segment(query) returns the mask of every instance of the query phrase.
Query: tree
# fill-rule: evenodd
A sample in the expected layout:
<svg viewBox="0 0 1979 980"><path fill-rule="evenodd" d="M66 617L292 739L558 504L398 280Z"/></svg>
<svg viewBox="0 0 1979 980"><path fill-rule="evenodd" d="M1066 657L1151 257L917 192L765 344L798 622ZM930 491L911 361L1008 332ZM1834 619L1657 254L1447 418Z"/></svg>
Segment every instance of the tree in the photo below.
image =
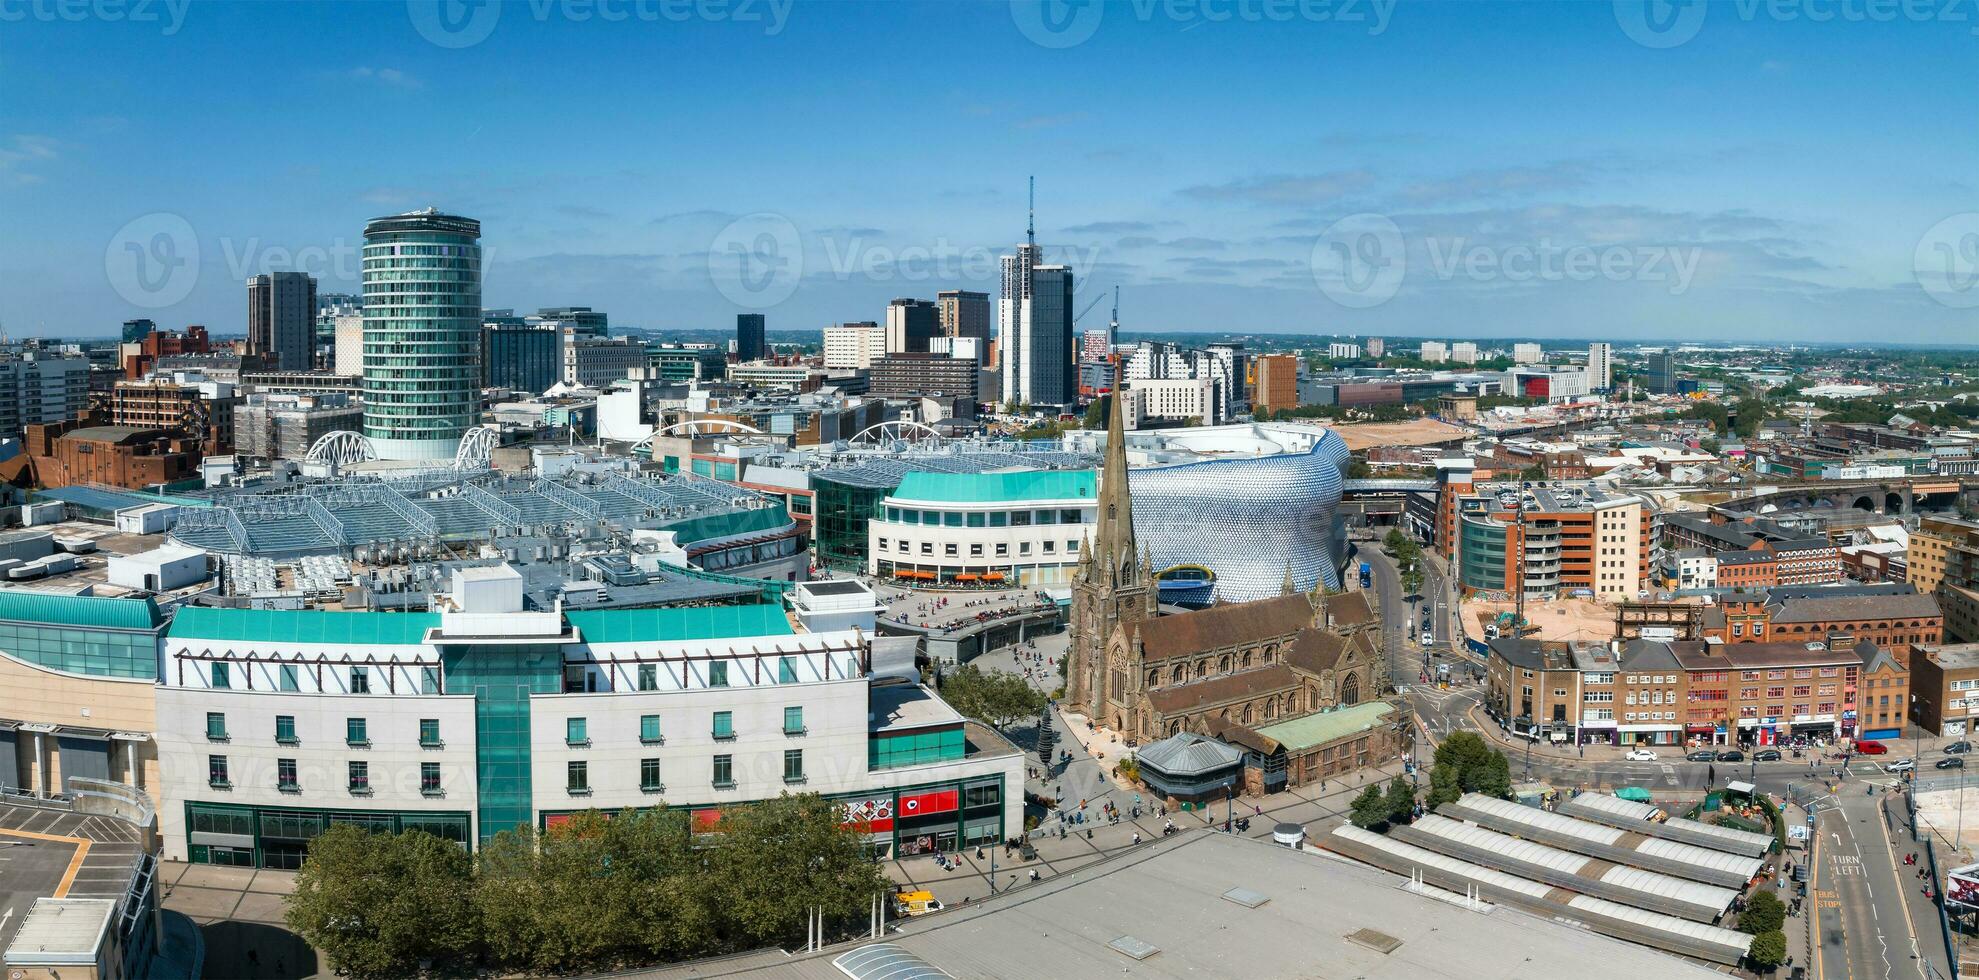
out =
<svg viewBox="0 0 1979 980"><path fill-rule="evenodd" d="M1438 764L1431 767L1430 772L1431 789L1427 802L1432 809L1446 803L1455 802L1463 795L1460 772L1456 766L1449 764Z"/></svg>
<svg viewBox="0 0 1979 980"><path fill-rule="evenodd" d="M1366 479L1372 477L1372 468L1364 457L1354 457L1349 461L1346 479Z"/></svg>
<svg viewBox="0 0 1979 980"><path fill-rule="evenodd" d="M719 897L719 917L729 933L731 949L750 949L773 945L791 948L801 941L810 909L823 908L828 919L863 921L872 898L889 890L889 881L867 854L862 832L841 824L840 807L814 793L774 799L724 810L720 822L720 846L711 850L706 878L708 893Z"/></svg>
<svg viewBox="0 0 1979 980"><path fill-rule="evenodd" d="M1090 403L1085 413L1082 424L1083 428L1090 430L1094 430L1107 428L1111 405L1112 394L1100 396Z"/></svg>
<svg viewBox="0 0 1979 980"><path fill-rule="evenodd" d="M1383 544L1385 550L1399 558L1404 549L1408 547L1411 542L1401 529L1392 527L1384 537Z"/></svg>
<svg viewBox="0 0 1979 980"><path fill-rule="evenodd" d="M471 900L472 861L457 844L421 831L376 835L354 824L338 823L312 841L284 915L289 926L326 956L335 971L355 978L417 975L428 963L450 969L471 964L478 950L479 923Z"/></svg>
<svg viewBox="0 0 1979 980"><path fill-rule="evenodd" d="M1005 671L984 671L970 663L945 676L940 688L943 699L963 715L981 720L999 729L1022 719L1036 716L1045 705L1045 698L1018 675Z"/></svg>
<svg viewBox="0 0 1979 980"><path fill-rule="evenodd" d="M1785 915L1785 906L1771 890L1761 889L1752 895L1738 919L1738 929L1748 934L1758 935L1783 929Z"/></svg>
<svg viewBox="0 0 1979 980"><path fill-rule="evenodd" d="M1413 817L1413 809L1416 801L1414 789L1410 783L1398 775L1390 782L1385 796L1386 820L1391 825L1409 824Z"/></svg>
<svg viewBox="0 0 1979 980"><path fill-rule="evenodd" d="M1350 820L1355 826L1365 829L1385 828L1388 815L1388 805L1381 788L1378 784L1370 784L1350 803Z"/></svg>
<svg viewBox="0 0 1979 980"><path fill-rule="evenodd" d="M1498 798L1508 798L1510 794L1510 780L1509 763L1505 756L1493 749L1476 732L1456 732L1445 739L1435 751L1432 772L1432 800L1444 801L1456 798L1449 795L1452 777L1456 793L1475 792ZM1437 786L1436 770L1448 766L1449 772L1439 793Z"/></svg>
<svg viewBox="0 0 1979 980"><path fill-rule="evenodd" d="M1787 941L1783 931L1777 929L1754 936L1747 955L1756 971L1763 972L1770 971L1779 966L1786 959Z"/></svg>

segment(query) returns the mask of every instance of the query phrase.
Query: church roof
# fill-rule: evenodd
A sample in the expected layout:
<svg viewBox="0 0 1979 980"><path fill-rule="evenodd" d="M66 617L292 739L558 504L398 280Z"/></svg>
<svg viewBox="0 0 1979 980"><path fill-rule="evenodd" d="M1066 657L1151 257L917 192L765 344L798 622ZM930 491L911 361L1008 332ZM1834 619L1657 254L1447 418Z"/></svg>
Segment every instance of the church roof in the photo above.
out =
<svg viewBox="0 0 1979 980"><path fill-rule="evenodd" d="M1298 682L1297 675L1283 663L1266 667L1213 676L1176 685L1151 689L1146 693L1149 704L1164 714L1186 713L1209 705L1261 694L1296 689Z"/></svg>
<svg viewBox="0 0 1979 980"><path fill-rule="evenodd" d="M1367 634L1357 634L1351 637L1315 627L1309 627L1301 632L1285 654L1285 662L1308 673L1320 674L1334 668L1352 645L1367 647Z"/></svg>
<svg viewBox="0 0 1979 980"><path fill-rule="evenodd" d="M1217 605L1203 610L1163 617L1140 626L1144 659L1150 663L1172 658L1192 656L1206 651L1293 635L1311 624L1315 614L1310 600L1305 594L1296 593L1252 602Z"/></svg>
<svg viewBox="0 0 1979 980"><path fill-rule="evenodd" d="M1343 629L1363 625L1374 620L1376 615L1365 591L1355 591L1324 596L1325 607L1331 612L1334 626Z"/></svg>

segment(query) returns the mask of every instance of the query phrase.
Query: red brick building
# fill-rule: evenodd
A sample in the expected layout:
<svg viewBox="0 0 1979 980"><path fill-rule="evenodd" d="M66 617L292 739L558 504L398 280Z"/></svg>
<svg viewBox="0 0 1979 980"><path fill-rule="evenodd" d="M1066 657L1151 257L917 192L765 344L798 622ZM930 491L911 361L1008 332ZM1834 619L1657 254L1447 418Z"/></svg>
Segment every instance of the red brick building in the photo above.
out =
<svg viewBox="0 0 1979 980"><path fill-rule="evenodd" d="M123 376L130 381L141 378L160 357L188 354L211 353L211 345L205 328L201 325L191 325L182 333L154 330L139 341L121 346Z"/></svg>
<svg viewBox="0 0 1979 980"><path fill-rule="evenodd" d="M92 483L135 489L196 477L201 456L198 440L174 430L91 424L92 420L79 420L26 426L24 444L37 486L51 488Z"/></svg>

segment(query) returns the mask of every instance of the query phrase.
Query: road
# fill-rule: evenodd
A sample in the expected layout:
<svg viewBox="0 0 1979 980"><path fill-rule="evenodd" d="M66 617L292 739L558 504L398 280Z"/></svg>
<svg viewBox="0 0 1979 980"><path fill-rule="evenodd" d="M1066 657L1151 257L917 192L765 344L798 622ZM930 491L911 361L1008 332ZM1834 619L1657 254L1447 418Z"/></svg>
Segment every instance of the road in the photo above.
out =
<svg viewBox="0 0 1979 980"><path fill-rule="evenodd" d="M1813 912L1821 976L1856 979L1927 978L1917 938L1907 898L1922 900L1921 885L1914 877L1901 877L1882 809L1883 792L1872 795L1847 786L1834 804L1818 809L1816 831L1820 838L1813 890ZM1919 894L1906 894L1906 887Z"/></svg>

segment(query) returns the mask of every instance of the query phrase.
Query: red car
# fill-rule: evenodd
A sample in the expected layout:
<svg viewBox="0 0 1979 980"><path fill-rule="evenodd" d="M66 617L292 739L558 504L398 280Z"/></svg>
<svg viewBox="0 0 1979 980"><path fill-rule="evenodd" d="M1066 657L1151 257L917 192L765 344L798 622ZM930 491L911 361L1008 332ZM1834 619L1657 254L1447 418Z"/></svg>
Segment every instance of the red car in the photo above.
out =
<svg viewBox="0 0 1979 980"><path fill-rule="evenodd" d="M1888 753L1888 748L1880 742L1874 741L1859 741L1854 743L1854 750L1857 754L1866 755L1881 755Z"/></svg>

